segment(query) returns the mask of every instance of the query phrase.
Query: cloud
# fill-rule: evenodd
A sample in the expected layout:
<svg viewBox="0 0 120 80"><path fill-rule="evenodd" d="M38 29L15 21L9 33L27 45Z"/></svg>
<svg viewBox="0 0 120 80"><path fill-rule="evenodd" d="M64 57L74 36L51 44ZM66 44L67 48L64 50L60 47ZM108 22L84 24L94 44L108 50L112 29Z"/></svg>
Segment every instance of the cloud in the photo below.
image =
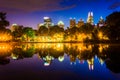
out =
<svg viewBox="0 0 120 80"><path fill-rule="evenodd" d="M0 1L0 10L5 11L14 12L12 11L23 12L27 12L42 11L53 11L60 10L69 9L74 7L79 3L76 3L80 0L4 0Z"/></svg>
<svg viewBox="0 0 120 80"><path fill-rule="evenodd" d="M120 7L120 2L116 2L114 3L108 7L110 8L108 9L115 9L119 7Z"/></svg>

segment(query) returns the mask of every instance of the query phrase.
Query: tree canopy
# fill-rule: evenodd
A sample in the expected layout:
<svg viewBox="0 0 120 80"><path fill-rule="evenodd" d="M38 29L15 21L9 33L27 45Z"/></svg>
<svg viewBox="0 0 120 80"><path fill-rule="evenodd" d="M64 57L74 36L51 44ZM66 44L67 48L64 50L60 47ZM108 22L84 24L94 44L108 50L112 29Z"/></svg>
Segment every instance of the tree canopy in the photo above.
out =
<svg viewBox="0 0 120 80"><path fill-rule="evenodd" d="M113 13L107 16L106 19L106 25L108 29L105 30L109 30L107 31L108 37L112 40L119 40L120 38L120 12L113 12Z"/></svg>
<svg viewBox="0 0 120 80"><path fill-rule="evenodd" d="M0 12L0 29L4 29L5 27L9 26L9 21L6 20L6 13L2 12Z"/></svg>

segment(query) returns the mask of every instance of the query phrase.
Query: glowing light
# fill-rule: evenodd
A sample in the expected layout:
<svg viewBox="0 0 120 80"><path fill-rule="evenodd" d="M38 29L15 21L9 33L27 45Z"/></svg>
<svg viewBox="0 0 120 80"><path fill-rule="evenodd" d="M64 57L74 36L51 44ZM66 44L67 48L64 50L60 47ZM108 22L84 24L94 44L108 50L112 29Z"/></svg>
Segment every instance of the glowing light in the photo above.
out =
<svg viewBox="0 0 120 80"><path fill-rule="evenodd" d="M12 36L8 33L4 32L5 33L0 33L0 41L8 41L12 40Z"/></svg>
<svg viewBox="0 0 120 80"><path fill-rule="evenodd" d="M94 70L94 58L87 60L89 66L89 70Z"/></svg>
<svg viewBox="0 0 120 80"><path fill-rule="evenodd" d="M44 17L45 20L50 18L48 17Z"/></svg>
<svg viewBox="0 0 120 80"><path fill-rule="evenodd" d="M44 66L49 66L50 64L51 63L45 62L44 61Z"/></svg>
<svg viewBox="0 0 120 80"><path fill-rule="evenodd" d="M58 59L61 63L62 62L64 61L64 56L59 56Z"/></svg>
<svg viewBox="0 0 120 80"><path fill-rule="evenodd" d="M10 55L12 54L8 52L12 51L13 48L11 47L13 46L7 43L0 43L0 57Z"/></svg>
<svg viewBox="0 0 120 80"><path fill-rule="evenodd" d="M103 39L103 34L104 33L100 32L98 34L99 39Z"/></svg>

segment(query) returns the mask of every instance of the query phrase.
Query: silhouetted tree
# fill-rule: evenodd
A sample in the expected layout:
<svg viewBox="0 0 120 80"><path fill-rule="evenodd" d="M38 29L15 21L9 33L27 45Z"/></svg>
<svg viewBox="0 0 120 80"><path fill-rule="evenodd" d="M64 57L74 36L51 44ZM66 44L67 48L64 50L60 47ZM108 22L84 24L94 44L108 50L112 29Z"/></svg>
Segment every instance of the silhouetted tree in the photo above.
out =
<svg viewBox="0 0 120 80"><path fill-rule="evenodd" d="M107 29L108 27L107 31L108 29L107 34L108 32L108 37L112 40L119 40L120 38L120 12L113 12L113 13L107 16L106 19Z"/></svg>
<svg viewBox="0 0 120 80"><path fill-rule="evenodd" d="M85 24L79 28L79 31L83 33L88 34L92 33L94 29L94 26L88 23Z"/></svg>
<svg viewBox="0 0 120 80"><path fill-rule="evenodd" d="M9 26L9 21L6 20L6 13L2 12L0 12L0 29L5 29L6 26Z"/></svg>
<svg viewBox="0 0 120 80"><path fill-rule="evenodd" d="M119 48L120 46L116 45L118 46L114 45L115 46L111 45L111 47L110 45L107 51L107 57L108 59L106 61L106 67L112 71L112 72L116 73L120 73L120 52Z"/></svg>

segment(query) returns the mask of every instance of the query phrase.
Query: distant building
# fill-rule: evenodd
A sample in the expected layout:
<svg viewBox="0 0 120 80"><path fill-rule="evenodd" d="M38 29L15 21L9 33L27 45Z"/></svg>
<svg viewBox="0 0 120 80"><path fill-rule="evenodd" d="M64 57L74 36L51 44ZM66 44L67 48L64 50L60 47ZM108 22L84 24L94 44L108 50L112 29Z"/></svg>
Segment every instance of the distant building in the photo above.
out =
<svg viewBox="0 0 120 80"><path fill-rule="evenodd" d="M59 21L58 23L58 27L59 26L62 28L64 28L64 24L63 21Z"/></svg>
<svg viewBox="0 0 120 80"><path fill-rule="evenodd" d="M22 25L14 24L12 24L10 28L11 32L16 31L14 30L22 29L24 27Z"/></svg>
<svg viewBox="0 0 120 80"><path fill-rule="evenodd" d="M99 27L105 26L105 22L103 18L102 17L101 15L99 22L97 24L98 28Z"/></svg>
<svg viewBox="0 0 120 80"><path fill-rule="evenodd" d="M79 20L77 26L78 28L84 25L84 22L81 18L80 21Z"/></svg>
<svg viewBox="0 0 120 80"><path fill-rule="evenodd" d="M74 19L70 18L70 28L72 28L76 26L76 21L74 17Z"/></svg>
<svg viewBox="0 0 120 80"><path fill-rule="evenodd" d="M92 26L94 24L93 17L93 12L89 12L88 14L87 23L90 23Z"/></svg>
<svg viewBox="0 0 120 80"><path fill-rule="evenodd" d="M52 23L52 19L49 17L44 17L43 20L44 18L44 23L42 23L38 24L38 29L42 26L44 26L48 28L55 25Z"/></svg>

